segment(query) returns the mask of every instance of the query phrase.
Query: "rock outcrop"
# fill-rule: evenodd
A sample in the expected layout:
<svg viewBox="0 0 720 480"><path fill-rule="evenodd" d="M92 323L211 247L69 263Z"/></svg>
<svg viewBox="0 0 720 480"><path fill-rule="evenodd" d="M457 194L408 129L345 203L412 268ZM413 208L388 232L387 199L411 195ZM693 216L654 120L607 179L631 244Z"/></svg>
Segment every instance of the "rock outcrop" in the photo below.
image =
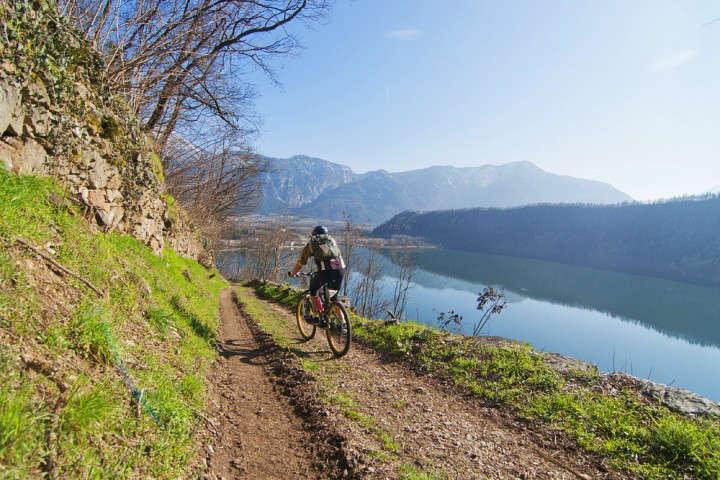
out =
<svg viewBox="0 0 720 480"><path fill-rule="evenodd" d="M702 416L710 416L720 418L720 404L712 401L700 395L689 390L657 383L619 372L615 372L604 375L609 382L618 385L626 385L631 387L649 399L662 405L677 413L693 417Z"/></svg>
<svg viewBox="0 0 720 480"><path fill-rule="evenodd" d="M0 167L19 174L50 175L64 185L85 207L101 228L132 234L159 253L167 242L180 253L198 259L208 256L207 249L187 221L172 221L162 177L162 167L159 157L154 153L152 139L144 133L122 99L114 95L102 80L102 61L97 53L77 38L62 31L55 24L56 32L45 41L61 45L46 49L57 56L42 61L62 65L65 70L55 74L56 69L33 66L33 59L10 55L12 48L5 48L0 63ZM25 11L9 8L0 0L0 10L17 17L14 23L29 32L43 22L44 9Z"/></svg>
<svg viewBox="0 0 720 480"><path fill-rule="evenodd" d="M626 387L630 387L633 391L637 392L651 401L660 404L677 413L693 417L707 416L720 418L720 404L715 402L689 390L657 383L620 372L615 372L599 374L597 368L590 363L567 356L555 353L543 353L544 358L554 369L563 374L581 371L594 372L600 375L602 388L616 392Z"/></svg>

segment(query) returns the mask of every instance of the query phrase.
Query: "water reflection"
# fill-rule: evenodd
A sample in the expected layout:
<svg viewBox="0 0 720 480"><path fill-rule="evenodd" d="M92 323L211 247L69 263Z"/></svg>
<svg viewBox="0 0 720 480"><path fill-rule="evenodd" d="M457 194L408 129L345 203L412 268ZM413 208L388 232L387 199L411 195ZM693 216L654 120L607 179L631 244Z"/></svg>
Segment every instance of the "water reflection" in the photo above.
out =
<svg viewBox="0 0 720 480"><path fill-rule="evenodd" d="M420 269L414 283L430 288L459 288L470 289L477 284L500 286L507 290L507 302L517 302L525 298L547 301L577 308L594 310L640 324L674 337L678 337L700 345L720 346L720 288L704 287L659 279L617 273L535 260L434 249L402 252L411 256ZM385 257L390 263L394 255L385 251ZM424 275L422 271L435 273L440 275ZM451 279L463 280L454 283ZM392 267L387 270L392 274Z"/></svg>

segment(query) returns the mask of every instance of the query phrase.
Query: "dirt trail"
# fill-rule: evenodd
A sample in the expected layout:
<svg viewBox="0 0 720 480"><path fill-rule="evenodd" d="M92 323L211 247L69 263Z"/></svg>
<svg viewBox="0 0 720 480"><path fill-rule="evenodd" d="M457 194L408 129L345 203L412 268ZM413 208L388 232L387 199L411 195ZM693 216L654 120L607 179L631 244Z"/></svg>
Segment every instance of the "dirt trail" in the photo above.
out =
<svg viewBox="0 0 720 480"><path fill-rule="evenodd" d="M293 316L283 307L258 299L250 289L240 289L240 298L266 308L272 318L278 319L282 333L293 345L292 350L320 381L326 393L326 402L334 406L329 413L347 440L346 449L361 463L357 467L364 478L395 479L410 471L433 472L436 476L406 478L488 479L611 479L622 478L581 453L553 446L551 438L542 442L522 424L478 403L450 391L431 378L416 375L400 364L385 361L378 353L354 343L349 354L340 360L332 359L322 332L309 342L302 342L297 332Z"/></svg>
<svg viewBox="0 0 720 480"><path fill-rule="evenodd" d="M313 467L314 454L311 448L312 439L302 420L295 412L290 400L282 394L273 379L274 373L272 366L274 354L267 345L259 343L233 301L230 290L222 291L221 302L220 359L210 379L214 389L210 394L210 417L208 421L212 424L206 449L208 470L204 477L211 480L224 479L299 479L328 478Z"/></svg>

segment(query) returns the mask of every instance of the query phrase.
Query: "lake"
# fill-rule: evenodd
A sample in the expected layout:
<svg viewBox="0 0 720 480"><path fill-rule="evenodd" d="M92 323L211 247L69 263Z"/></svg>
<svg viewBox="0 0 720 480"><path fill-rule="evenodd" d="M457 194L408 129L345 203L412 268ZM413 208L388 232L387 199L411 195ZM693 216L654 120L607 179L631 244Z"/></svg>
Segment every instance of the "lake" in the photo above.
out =
<svg viewBox="0 0 720 480"><path fill-rule="evenodd" d="M477 294L487 286L499 287L505 291L507 306L502 313L492 318L482 333L526 341L539 350L561 353L596 364L601 371L622 371L657 382L690 389L716 401L720 401L720 289L536 260L435 249L415 249L401 252L411 257L417 267L409 294L406 317L436 326L438 312L456 311L463 316L461 333L469 334L480 315L476 308ZM381 252L384 275L381 286L386 296L391 296L398 268L393 258L399 251Z"/></svg>

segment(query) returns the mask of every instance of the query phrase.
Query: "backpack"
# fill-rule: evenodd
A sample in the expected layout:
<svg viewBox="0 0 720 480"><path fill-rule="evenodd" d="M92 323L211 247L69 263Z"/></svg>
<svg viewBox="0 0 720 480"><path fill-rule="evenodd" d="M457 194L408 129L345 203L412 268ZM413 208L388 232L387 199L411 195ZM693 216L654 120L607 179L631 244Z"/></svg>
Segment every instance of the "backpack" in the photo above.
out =
<svg viewBox="0 0 720 480"><path fill-rule="evenodd" d="M342 267L342 260L340 250L335 240L331 237L327 235L317 235L312 238L311 243L314 258L321 270L340 270Z"/></svg>

